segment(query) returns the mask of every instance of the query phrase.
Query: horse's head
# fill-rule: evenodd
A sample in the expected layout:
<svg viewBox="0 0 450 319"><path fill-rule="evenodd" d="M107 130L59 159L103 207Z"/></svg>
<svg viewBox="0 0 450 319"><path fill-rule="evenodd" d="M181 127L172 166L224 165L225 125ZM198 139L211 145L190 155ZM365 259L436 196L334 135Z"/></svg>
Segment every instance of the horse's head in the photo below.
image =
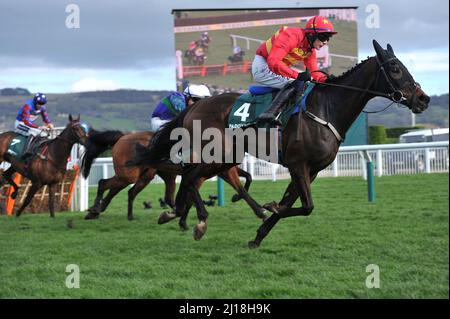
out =
<svg viewBox="0 0 450 319"><path fill-rule="evenodd" d="M428 106L430 99L421 88L419 84L414 79L408 70L396 56L390 44L387 45L387 50L383 49L378 43L377 41L373 40L374 47L377 54L376 58L381 72L378 85L383 86L378 89L391 95L391 99L408 107L414 113L422 113Z"/></svg>
<svg viewBox="0 0 450 319"><path fill-rule="evenodd" d="M87 146L88 140L88 129L86 125L80 122L80 115L76 118L74 119L70 113L69 118L69 122L66 127L70 134L69 139L74 143L78 143L84 146Z"/></svg>

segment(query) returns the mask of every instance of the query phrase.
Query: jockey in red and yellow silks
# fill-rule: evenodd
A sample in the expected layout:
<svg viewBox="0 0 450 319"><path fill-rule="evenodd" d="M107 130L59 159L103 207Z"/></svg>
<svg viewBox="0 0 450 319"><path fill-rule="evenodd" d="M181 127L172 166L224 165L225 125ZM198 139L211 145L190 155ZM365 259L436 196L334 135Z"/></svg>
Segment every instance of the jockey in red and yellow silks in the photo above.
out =
<svg viewBox="0 0 450 319"><path fill-rule="evenodd" d="M278 113L286 100L295 93L298 82L303 82L311 79L311 75L315 81L324 82L327 80L327 76L320 72L314 72L319 70L316 58L316 50L320 50L331 38L335 34L334 27L330 20L321 16L315 16L308 20L305 28L295 27L283 27L279 30L269 39L261 44L257 49L255 58L252 65L252 74L256 83L266 86L283 89L274 100L270 109L261 115L257 120L264 121L274 121L276 112ZM298 72L290 67L302 61L307 69L306 72Z"/></svg>
<svg viewBox="0 0 450 319"><path fill-rule="evenodd" d="M294 27L283 27L265 42L260 45L255 53L265 58L271 71L284 77L296 79L300 73L289 67L302 61L312 74L313 79L320 82L324 82L327 78L323 73L315 72L318 68L316 58L316 50L311 48L308 40L302 28Z"/></svg>

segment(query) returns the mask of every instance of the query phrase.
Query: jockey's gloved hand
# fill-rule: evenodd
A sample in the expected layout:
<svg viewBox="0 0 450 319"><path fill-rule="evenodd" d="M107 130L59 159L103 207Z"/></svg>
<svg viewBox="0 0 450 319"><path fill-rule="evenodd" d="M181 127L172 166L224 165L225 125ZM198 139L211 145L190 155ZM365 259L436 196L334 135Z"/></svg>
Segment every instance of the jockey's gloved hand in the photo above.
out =
<svg viewBox="0 0 450 319"><path fill-rule="evenodd" d="M336 78L337 77L331 74L329 75L328 76L328 77L325 82L327 83L328 82L333 82Z"/></svg>
<svg viewBox="0 0 450 319"><path fill-rule="evenodd" d="M300 81L306 82L304 81L310 81L311 79L311 74L308 70L307 68L305 72L303 72L299 73L296 79Z"/></svg>
<svg viewBox="0 0 450 319"><path fill-rule="evenodd" d="M46 128L51 129L55 128L54 127L54 125L52 123L48 123L46 126Z"/></svg>

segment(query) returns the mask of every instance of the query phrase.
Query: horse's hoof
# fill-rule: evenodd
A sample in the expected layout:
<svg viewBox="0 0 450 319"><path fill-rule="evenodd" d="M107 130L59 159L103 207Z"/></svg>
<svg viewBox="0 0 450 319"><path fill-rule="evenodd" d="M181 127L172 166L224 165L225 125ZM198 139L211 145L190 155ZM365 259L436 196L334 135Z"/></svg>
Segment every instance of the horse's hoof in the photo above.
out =
<svg viewBox="0 0 450 319"><path fill-rule="evenodd" d="M254 249L259 247L260 243L259 243L255 241L250 241L248 242L248 246L250 249Z"/></svg>
<svg viewBox="0 0 450 319"><path fill-rule="evenodd" d="M231 199L231 200L233 203L238 201L242 199L242 197L238 194L234 194Z"/></svg>
<svg viewBox="0 0 450 319"><path fill-rule="evenodd" d="M180 223L179 226L181 231L187 231L189 229L187 224L185 223Z"/></svg>
<svg viewBox="0 0 450 319"><path fill-rule="evenodd" d="M11 195L12 200L13 199L17 199L16 198L18 194L17 190L16 192L15 190Z"/></svg>
<svg viewBox="0 0 450 319"><path fill-rule="evenodd" d="M97 214L97 210L96 206L91 206L93 207L88 208L87 212L88 210L88 212L93 214Z"/></svg>
<svg viewBox="0 0 450 319"><path fill-rule="evenodd" d="M127 217L129 221L133 221L135 219L134 216L129 216Z"/></svg>
<svg viewBox="0 0 450 319"><path fill-rule="evenodd" d="M278 214L279 206L277 202L273 201L274 202L267 203L263 205L263 208L273 213L274 213Z"/></svg>
<svg viewBox="0 0 450 319"><path fill-rule="evenodd" d="M176 218L176 214L167 212L162 212L164 213L161 213L158 219L158 224L163 224L168 222Z"/></svg>
<svg viewBox="0 0 450 319"><path fill-rule="evenodd" d="M99 214L97 213L95 213L89 212L85 217L84 219L86 220L90 220L97 219L99 218Z"/></svg>
<svg viewBox="0 0 450 319"><path fill-rule="evenodd" d="M205 222L201 222L195 226L193 230L193 236L195 240L200 240L204 235L206 233L207 225Z"/></svg>

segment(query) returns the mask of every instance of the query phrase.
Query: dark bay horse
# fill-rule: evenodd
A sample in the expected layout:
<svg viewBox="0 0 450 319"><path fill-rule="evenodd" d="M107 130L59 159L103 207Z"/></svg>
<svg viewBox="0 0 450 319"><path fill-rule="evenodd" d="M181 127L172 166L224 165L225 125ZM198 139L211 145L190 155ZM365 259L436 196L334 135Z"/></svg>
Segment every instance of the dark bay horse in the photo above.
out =
<svg viewBox="0 0 450 319"><path fill-rule="evenodd" d="M361 112L369 100L377 96L382 96L407 107L414 113L422 113L428 106L429 98L415 81L407 69L395 55L390 44L385 51L374 39L373 44L377 55L367 59L329 83L318 84L307 99L307 112L291 117L282 133L282 153L285 165L289 170L292 179L279 203L265 206L274 213L259 227L255 240L249 242L249 248L258 247L261 242L280 219L293 216L309 216L314 208L310 186L319 172L332 163L336 156L343 137L351 125ZM193 120L202 120L202 129L214 127L224 132L232 105L238 96L237 94L223 94L201 101L168 124L153 140L152 145L146 149L136 146L136 157L133 161L134 165L144 163L155 165L165 159L176 141L170 139L171 130L180 127L188 129L192 137ZM176 208L174 214L181 215L187 214L186 197L190 192L195 200L199 222L194 229L194 239L200 239L206 231L208 214L202 202L199 192L192 186L199 177L216 174L234 164L212 163L193 164L184 172L176 200ZM222 142L225 153L236 146L233 141L225 140L226 135L222 133ZM302 206L298 208L291 207L300 196Z"/></svg>
<svg viewBox="0 0 450 319"><path fill-rule="evenodd" d="M35 154L27 163L20 159L12 156L7 152L8 147L12 139L16 136L15 132L11 131L0 134L0 162L6 161L12 165L0 177L0 188L7 182L14 187L14 191L11 195L14 199L17 195L18 187L11 178L16 171L30 180L32 184L22 205L16 213L17 218L30 203L36 192L44 185L48 185L49 189L49 204L50 216L54 218L54 196L57 184L62 181L66 172L67 161L70 155L73 145L77 143L84 145L87 141L87 133L80 124L80 116L74 120L69 114L69 122L66 127L56 138L41 145L38 149L39 155Z"/></svg>
<svg viewBox="0 0 450 319"><path fill-rule="evenodd" d="M85 219L93 219L97 218L101 212L105 211L114 196L127 186L134 183L134 186L128 190L128 219L133 220L133 203L135 198L138 194L143 189L158 175L162 178L165 183L165 195L164 200L170 207L174 207L175 182L176 176L182 173L182 168L178 165L171 165L169 164L156 168L145 165L134 167L127 166L126 163L132 159L134 155L134 145L137 143L143 146L148 146L152 138L154 133L150 132L141 132L125 134L119 131L109 131L99 132L92 129L90 132L88 145L82 159L82 175L88 177L93 161L103 152L112 147L112 155L115 174L113 177L106 179L101 179L98 184L98 190L96 198ZM264 214L265 209L249 197L247 193L251 183L251 175L236 166L219 174L222 178L234 188L238 193L233 196L232 201L234 202L242 198L244 198L257 216L263 219L267 217ZM167 222L177 217L177 216L164 211L159 218L159 224ZM187 227L185 219L180 219L180 227L185 230ZM239 176L244 177L246 181L243 187L240 182ZM206 180L202 178L197 181L197 188ZM103 198L103 193L109 189L107 196Z"/></svg>

